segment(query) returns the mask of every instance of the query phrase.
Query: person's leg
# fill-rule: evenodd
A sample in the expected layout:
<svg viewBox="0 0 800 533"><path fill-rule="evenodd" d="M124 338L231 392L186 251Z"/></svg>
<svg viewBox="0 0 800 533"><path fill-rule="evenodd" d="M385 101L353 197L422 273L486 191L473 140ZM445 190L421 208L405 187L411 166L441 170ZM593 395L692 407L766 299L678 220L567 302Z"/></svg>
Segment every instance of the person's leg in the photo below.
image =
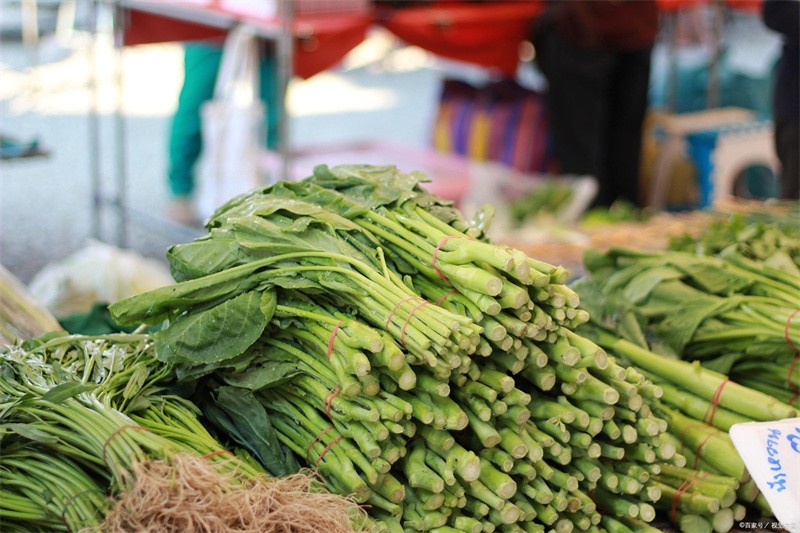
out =
<svg viewBox="0 0 800 533"><path fill-rule="evenodd" d="M591 175L597 177L602 193L604 186L601 164L602 150L601 140L604 133L602 126L606 122L607 110L605 98L608 88L608 76L611 64L610 55L606 52L580 49L566 42L557 32L550 30L541 40L537 48L537 58L548 83L547 97L554 151L561 172L566 174Z"/></svg>
<svg viewBox="0 0 800 533"><path fill-rule="evenodd" d="M776 117L775 122L775 146L780 164L779 174L781 183L781 198L786 199L796 200L800 199L800 124L796 121L787 120Z"/></svg>
<svg viewBox="0 0 800 533"><path fill-rule="evenodd" d="M178 101L177 109L172 121L169 137L169 158L168 181L172 196L185 198L193 195L195 186L194 169L202 149L202 139L201 108L204 103L212 98L217 74L221 59L221 47L207 44L190 43L185 45L185 71L183 84Z"/></svg>
<svg viewBox="0 0 800 533"><path fill-rule="evenodd" d="M280 139L279 124L281 112L278 108L279 104L279 86L277 62L274 53L273 47L266 47L266 50L262 50L262 55L260 63L260 97L264 104L265 110L265 143L268 148L273 149L278 147Z"/></svg>
<svg viewBox="0 0 800 533"><path fill-rule="evenodd" d="M617 199L625 200L635 205L640 205L639 186L642 127L648 103L648 93L650 74L651 50L649 49L618 54L611 80L611 86L609 92L609 112L605 135L605 173L608 178L607 197L598 199L608 204Z"/></svg>

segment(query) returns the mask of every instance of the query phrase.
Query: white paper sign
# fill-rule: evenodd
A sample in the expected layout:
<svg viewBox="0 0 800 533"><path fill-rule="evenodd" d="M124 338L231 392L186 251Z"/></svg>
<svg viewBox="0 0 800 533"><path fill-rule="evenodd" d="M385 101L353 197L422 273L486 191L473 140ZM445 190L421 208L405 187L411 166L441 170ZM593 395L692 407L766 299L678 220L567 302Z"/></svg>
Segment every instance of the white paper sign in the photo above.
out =
<svg viewBox="0 0 800 533"><path fill-rule="evenodd" d="M794 533L800 533L800 417L780 421L759 423L753 422L736 424L731 427L729 434L747 469L768 501L779 523L775 529L782 528Z"/></svg>

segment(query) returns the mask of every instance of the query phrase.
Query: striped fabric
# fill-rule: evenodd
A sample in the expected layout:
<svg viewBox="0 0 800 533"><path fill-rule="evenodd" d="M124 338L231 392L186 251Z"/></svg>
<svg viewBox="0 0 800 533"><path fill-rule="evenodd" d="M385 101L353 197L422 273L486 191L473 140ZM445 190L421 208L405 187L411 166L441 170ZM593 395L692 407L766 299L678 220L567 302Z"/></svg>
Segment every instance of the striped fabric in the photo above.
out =
<svg viewBox="0 0 800 533"><path fill-rule="evenodd" d="M550 140L549 123L544 95L524 88L510 80L490 83L482 87L476 87L460 80L445 80L443 87L440 103L432 135L433 146L441 152L459 154L474 160L500 162L521 172L546 173L553 171L554 165Z"/></svg>

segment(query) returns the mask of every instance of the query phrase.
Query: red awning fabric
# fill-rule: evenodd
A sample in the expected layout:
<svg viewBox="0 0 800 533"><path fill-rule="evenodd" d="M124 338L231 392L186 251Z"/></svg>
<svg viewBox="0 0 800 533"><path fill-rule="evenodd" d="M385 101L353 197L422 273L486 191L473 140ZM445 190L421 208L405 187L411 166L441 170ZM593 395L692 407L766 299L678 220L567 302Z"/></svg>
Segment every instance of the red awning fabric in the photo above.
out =
<svg viewBox="0 0 800 533"><path fill-rule="evenodd" d="M127 14L127 18L122 40L125 46L165 42L216 39L222 40L228 31L209 26L183 21L138 10L129 10Z"/></svg>
<svg viewBox="0 0 800 533"><path fill-rule="evenodd" d="M520 43L528 38L532 21L545 8L542 0L523 1L482 3L460 2L449 2L428 6L399 9L386 13L381 23L390 31L409 44L419 46L437 55L497 69L512 77L518 68Z"/></svg>
<svg viewBox="0 0 800 533"><path fill-rule="evenodd" d="M655 0L662 11L671 12L686 8L710 3L712 0ZM748 12L759 12L762 6L763 0L725 0L725 4L729 9Z"/></svg>
<svg viewBox="0 0 800 533"><path fill-rule="evenodd" d="M295 46L294 51L294 74L304 78L308 78L334 66L341 61L346 54L365 39L368 30L373 23L373 17L366 13L338 16L332 20L330 16L304 16L295 20L294 25Z"/></svg>
<svg viewBox="0 0 800 533"><path fill-rule="evenodd" d="M353 48L363 41L370 26L379 23L408 43L419 46L435 54L496 69L509 76L515 75L519 59L519 44L527 38L531 23L544 8L543 0L526 0L479 3L452 1L436 2L429 6L393 9L382 12L377 18L373 12L364 10L324 15L301 14L294 17L295 57L293 72L304 79L334 66ZM232 20L275 29L279 23L273 18L247 16L229 11L223 2L212 0L205 2L182 2L175 0L142 0L140 10L133 1L128 6L123 38L124 45L223 38L227 31L194 21L193 15L218 15ZM154 4L170 8L167 14L150 7Z"/></svg>
<svg viewBox="0 0 800 533"><path fill-rule="evenodd" d="M293 21L293 32L295 41L293 73L304 78L308 78L337 64L353 48L363 41L369 28L374 22L372 12L347 12L338 16L310 15L297 16ZM204 40L222 40L228 32L224 29L180 19L176 10L168 15L128 8L123 37L123 45L148 44L162 42ZM256 27L263 26L276 28L278 24L274 19L245 18L226 11L217 3L210 3L202 8L189 5L181 6L180 2L164 2L194 13L217 14L233 18L236 22L246 22Z"/></svg>

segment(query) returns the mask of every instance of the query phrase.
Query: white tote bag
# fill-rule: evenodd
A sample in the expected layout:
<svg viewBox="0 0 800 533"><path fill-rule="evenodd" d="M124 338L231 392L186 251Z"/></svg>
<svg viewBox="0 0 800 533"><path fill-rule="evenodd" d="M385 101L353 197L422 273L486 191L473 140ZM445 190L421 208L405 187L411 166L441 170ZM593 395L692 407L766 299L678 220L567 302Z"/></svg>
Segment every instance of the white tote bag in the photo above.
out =
<svg viewBox="0 0 800 533"><path fill-rule="evenodd" d="M264 125L264 104L259 97L259 58L257 40L253 29L247 26L239 26L230 32L224 44L221 62L217 77L213 99L206 103L201 110L203 147L198 176L197 213L206 220L215 210L232 197L256 187L262 183L259 167L259 154L263 147Z"/></svg>

